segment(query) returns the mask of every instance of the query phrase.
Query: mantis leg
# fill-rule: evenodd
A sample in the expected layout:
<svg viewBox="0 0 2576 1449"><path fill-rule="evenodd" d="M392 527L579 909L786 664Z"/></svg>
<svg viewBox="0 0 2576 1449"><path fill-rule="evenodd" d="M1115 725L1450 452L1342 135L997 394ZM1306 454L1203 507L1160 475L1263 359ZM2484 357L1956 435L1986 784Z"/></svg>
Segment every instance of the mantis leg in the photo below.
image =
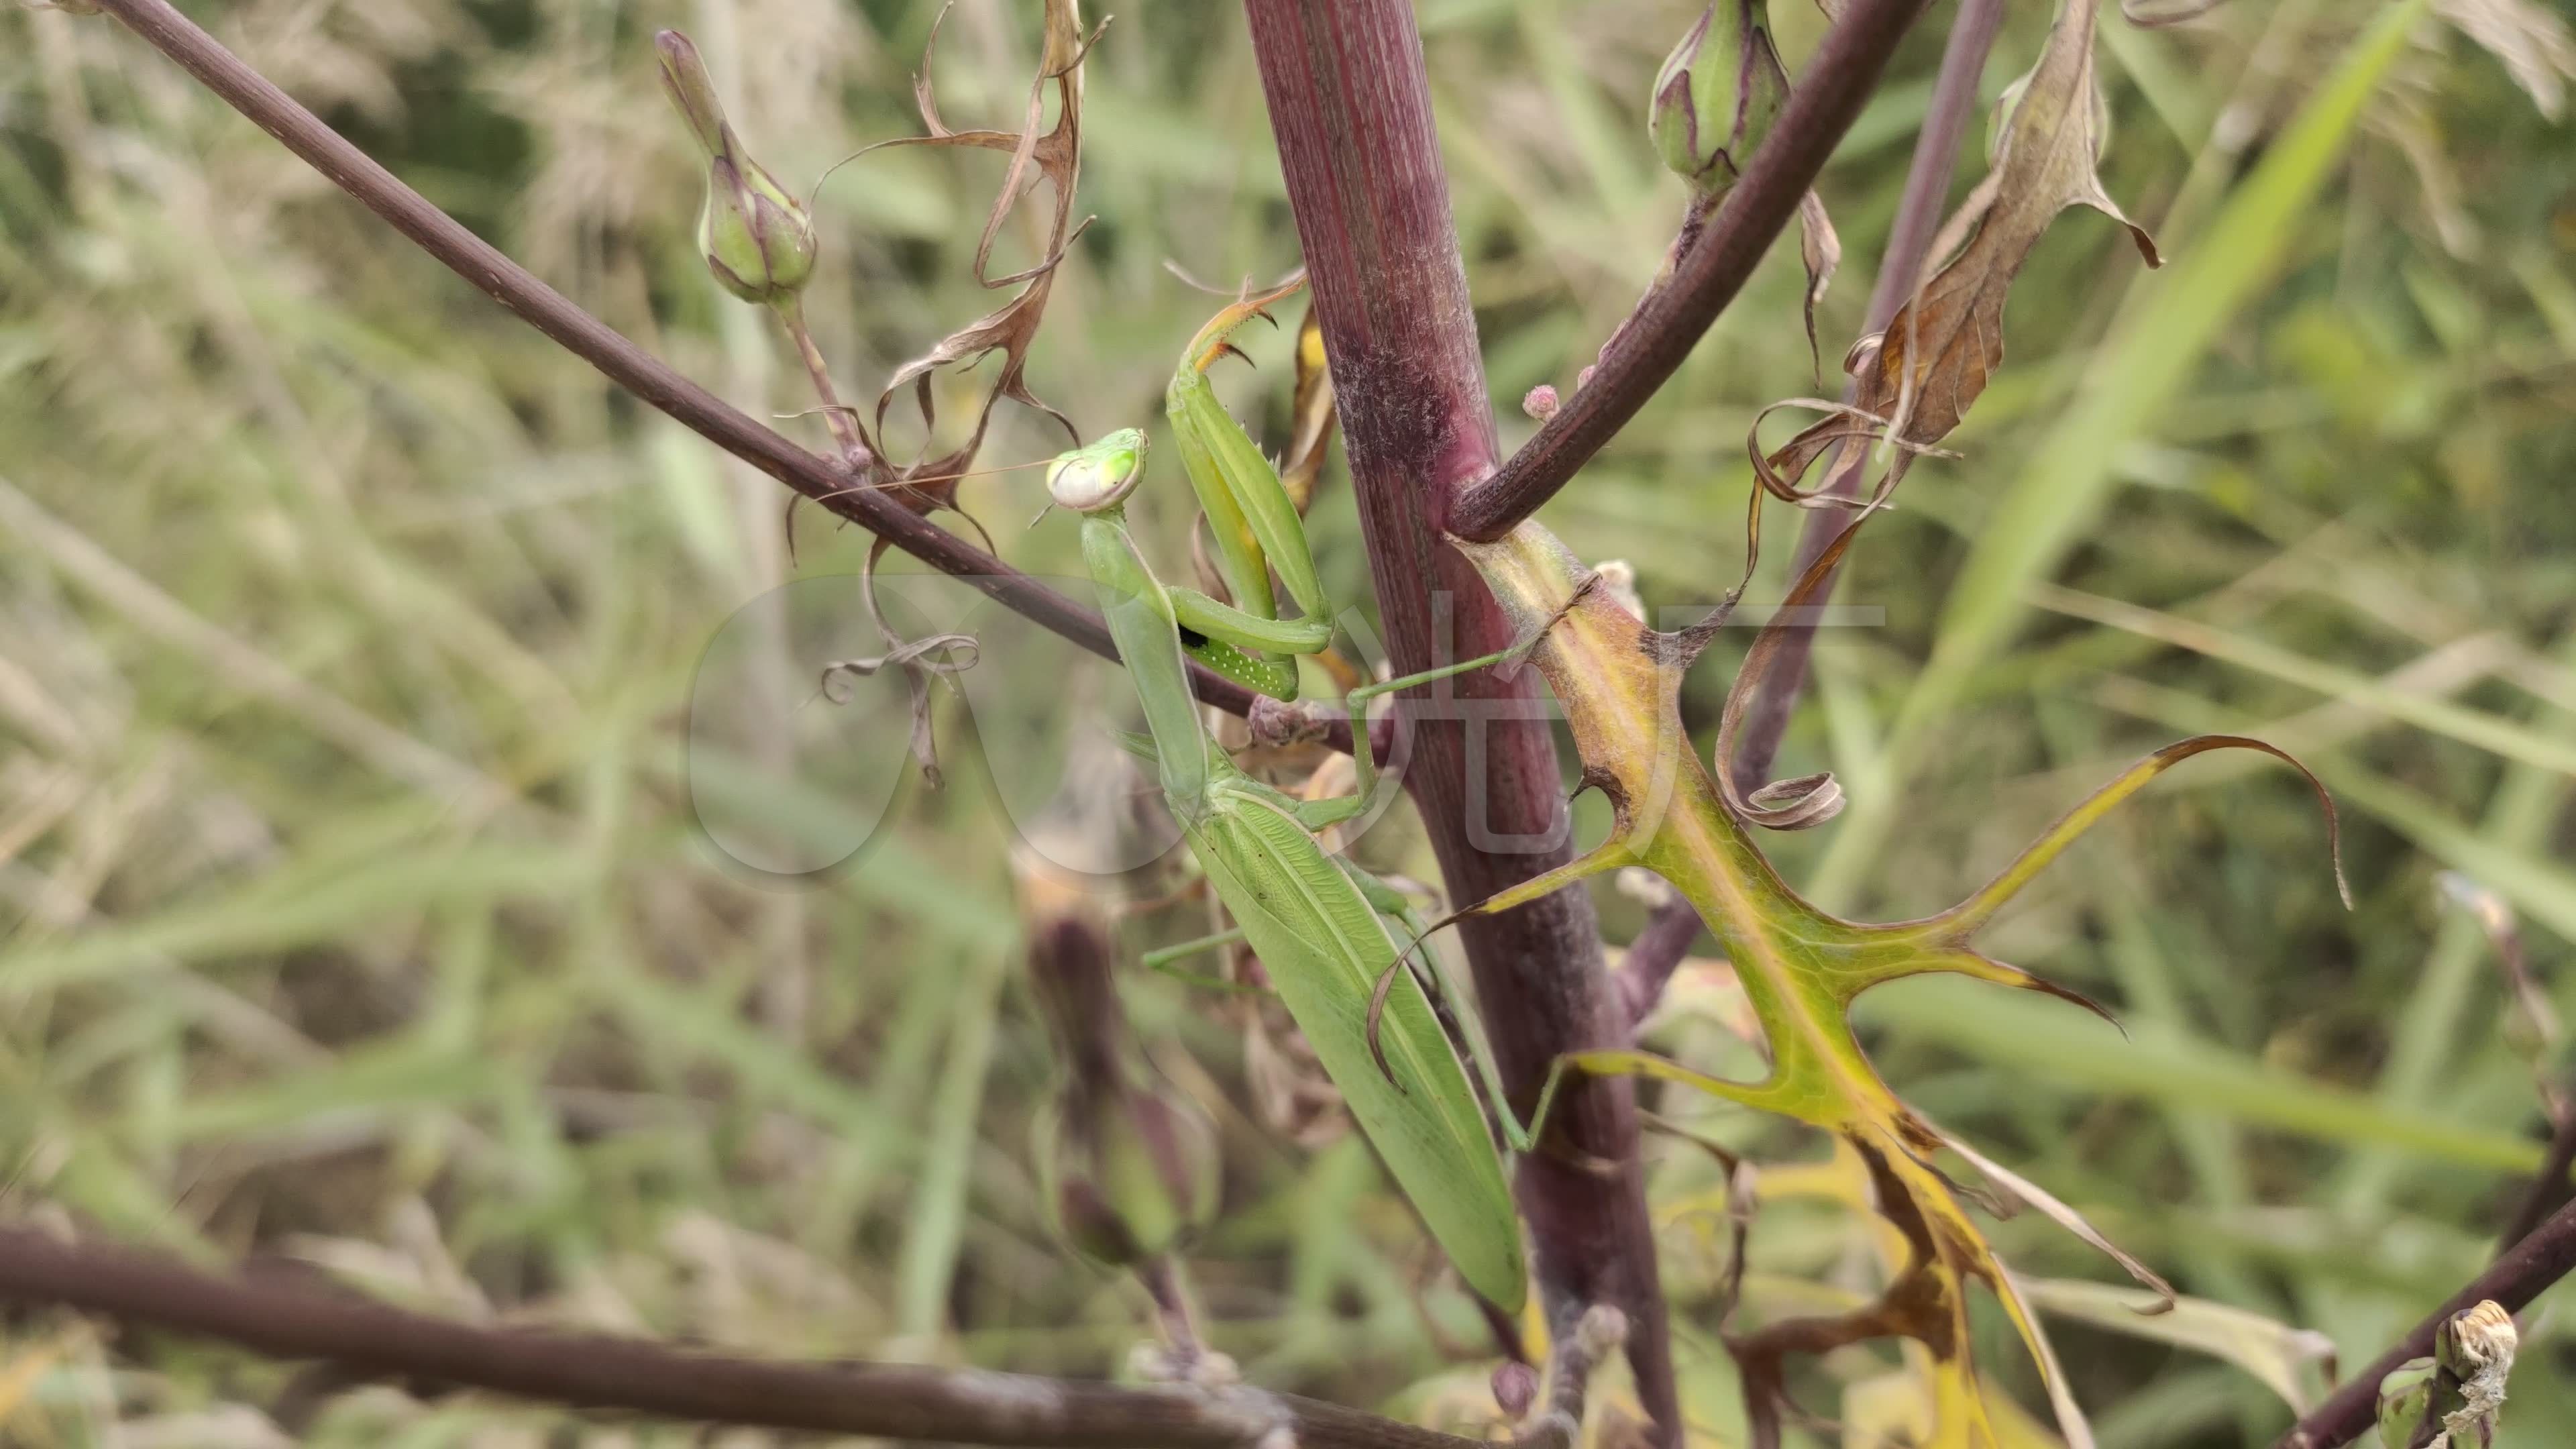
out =
<svg viewBox="0 0 2576 1449"><path fill-rule="evenodd" d="M1613 838L1586 855L1477 904L1461 909L1425 926L1403 897L1394 895L1396 911L1380 905L1381 914L1391 914L1412 934L1374 986L1367 1016L1368 1042L1375 1055L1380 1018L1396 975L1432 933L1466 915L1485 913L1536 899L1584 878L1634 862L1624 842ZM1531 1150L1550 1110L1563 1070L1574 1057L1561 1058L1553 1066L1537 1108L1526 1127L1517 1120L1506 1098L1489 1052L1477 1052L1461 1045L1476 1061L1478 1073L1506 1142L1518 1153ZM1440 998L1456 996L1432 952L1422 951L1434 979L1425 986L1446 1021L1450 1020ZM1645 1057L1645 1053L1578 1053L1587 1059L1598 1058L1607 1075L1608 1057ZM1344 863L1356 880L1365 873ZM1395 895L1381 881L1376 890ZM1452 1037L1464 1037L1452 1026Z"/></svg>
<svg viewBox="0 0 2576 1449"><path fill-rule="evenodd" d="M1266 618L1226 605L1202 593L1182 587L1166 586L1176 623L1184 629L1233 644L1247 650L1270 650L1293 654L1317 654L1330 644L1333 628L1330 620L1311 616L1285 620Z"/></svg>
<svg viewBox="0 0 2576 1449"><path fill-rule="evenodd" d="M1524 1124L1513 1111L1489 1052L1474 1049L1447 1003L1455 998L1455 988L1431 952L1424 952L1431 979L1424 983L1438 1016L1464 1053L1474 1058L1477 1080L1500 1135L1513 1153L1534 1152L1568 1076L1611 1077L1644 1077L1675 1082L1726 1100L1768 1111L1780 1111L1777 1093L1767 1086L1738 1083L1695 1070L1655 1054L1631 1049L1603 1049L1562 1054L1552 1063L1531 1116ZM1367 1021L1372 1051L1376 1052L1376 1033L1386 994L1421 942L1419 934L1380 977L1372 997ZM1419 923L1408 904L1402 917L1409 928ZM1387 1071L1382 1055L1379 1059L1381 1072Z"/></svg>
<svg viewBox="0 0 2576 1449"><path fill-rule="evenodd" d="M1367 727L1366 712L1369 702L1379 696L1519 658L1536 649L1556 623L1584 594L1580 589L1550 619L1503 650L1477 658L1354 689L1345 696L1353 738L1357 785L1353 795L1328 800L1301 802L1294 812L1310 831L1318 831L1357 816L1367 808L1376 788L1376 767Z"/></svg>
<svg viewBox="0 0 2576 1449"><path fill-rule="evenodd" d="M1193 589L1164 587L1185 653L1217 672L1263 694L1284 701L1294 701L1300 690L1294 656L1319 653L1329 645L1334 627L1328 619L1316 615L1281 621L1231 607Z"/></svg>
<svg viewBox="0 0 2576 1449"><path fill-rule="evenodd" d="M1480 1027L1471 1034L1455 1007L1461 997L1436 953L1425 944L1431 930L1411 901L1393 887L1358 866L1335 857L1374 910L1404 932L1402 948L1374 985L1367 1017L1368 1040L1381 1072L1394 1082L1378 1044L1378 1031L1385 1004L1397 975L1418 957L1423 969L1417 977L1440 1023L1459 1053L1470 1062L1478 1088L1505 1143L1514 1152L1530 1151L1534 1138L1513 1113Z"/></svg>
<svg viewBox="0 0 2576 1449"><path fill-rule="evenodd" d="M1305 616L1283 635L1256 628L1242 635L1184 620L1184 626L1233 646L1191 651L1211 667L1282 700L1295 698L1294 655L1320 652L1331 640L1331 611L1317 574L1301 516L1272 464L1215 395L1205 372L1228 351L1230 334L1296 284L1224 308L1190 343L1167 390L1167 411L1184 467L1209 529L1228 588L1238 608L1226 622L1265 626L1278 617L1273 570Z"/></svg>
<svg viewBox="0 0 2576 1449"><path fill-rule="evenodd" d="M1239 943L1244 940L1244 933L1239 927L1144 953L1139 960L1146 968L1189 986L1228 993L1265 996L1274 994L1261 988L1177 969L1172 963L1198 953Z"/></svg>
<svg viewBox="0 0 2576 1449"><path fill-rule="evenodd" d="M1311 832L1318 832L1356 817L1365 811L1377 792L1377 771L1367 723L1367 706L1378 696L1469 673L1514 657L1521 651L1518 645L1496 653L1353 689L1344 698L1352 729L1356 787L1351 795L1295 802L1291 813Z"/></svg>
<svg viewBox="0 0 2576 1449"><path fill-rule="evenodd" d="M1316 618L1330 615L1298 511L1274 467L1217 398L1205 373L1230 347L1228 340L1235 330L1302 283L1292 283L1268 293L1247 298L1219 312L1189 343L1167 391L1167 409L1190 481L1207 516L1230 586L1239 600L1258 613L1275 613L1270 575L1273 570L1303 612Z"/></svg>

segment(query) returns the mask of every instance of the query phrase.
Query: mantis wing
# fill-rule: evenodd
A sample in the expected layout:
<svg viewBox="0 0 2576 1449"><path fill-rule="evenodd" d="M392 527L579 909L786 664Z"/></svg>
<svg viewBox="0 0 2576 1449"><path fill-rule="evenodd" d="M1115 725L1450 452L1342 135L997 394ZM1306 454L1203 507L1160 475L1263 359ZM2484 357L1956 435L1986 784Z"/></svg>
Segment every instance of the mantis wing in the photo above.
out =
<svg viewBox="0 0 2576 1449"><path fill-rule="evenodd" d="M1220 788L1216 807L1187 831L1193 853L1259 956L1275 989L1399 1185L1471 1287L1497 1305L1516 1312L1526 1299L1527 1273L1515 1211L1499 1154L1471 1083L1418 982L1408 972L1397 975L1380 1024L1379 1040L1394 1080L1381 1073L1367 1043L1367 1008L1377 978L1396 957L1397 945L1373 908L1299 824L1267 803Z"/></svg>

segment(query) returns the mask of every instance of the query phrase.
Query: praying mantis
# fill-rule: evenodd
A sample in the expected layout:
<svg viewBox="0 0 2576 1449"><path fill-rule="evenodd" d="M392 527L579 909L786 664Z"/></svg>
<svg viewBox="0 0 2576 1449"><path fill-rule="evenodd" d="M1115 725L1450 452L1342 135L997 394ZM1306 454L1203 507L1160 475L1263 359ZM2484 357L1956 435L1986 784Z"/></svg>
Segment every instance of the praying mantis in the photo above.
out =
<svg viewBox="0 0 2576 1449"><path fill-rule="evenodd" d="M1444 1012L1402 961L1422 933L1403 895L1323 848L1315 833L1363 814L1377 782L1364 712L1372 697L1495 664L1512 650L1349 691L1357 793L1319 800L1296 799L1247 775L1207 733L1189 685L1189 659L1282 702L1297 696L1296 658L1327 648L1335 629L1298 513L1274 468L1214 395L1205 370L1230 349L1229 335L1287 289L1233 304L1211 320L1186 349L1167 393L1168 415L1186 471L1209 524L1234 605L1158 580L1127 527L1123 504L1143 479L1148 442L1142 429L1121 429L1054 459L1046 476L1053 503L1080 515L1082 555L1146 721L1163 797L1205 875L1364 1132L1468 1285L1499 1307L1517 1312L1527 1296L1527 1268L1502 1156L1461 1054L1475 1058L1504 1141L1526 1152L1530 1136L1514 1121L1487 1060L1443 1027ZM1279 618L1273 571L1301 614Z"/></svg>

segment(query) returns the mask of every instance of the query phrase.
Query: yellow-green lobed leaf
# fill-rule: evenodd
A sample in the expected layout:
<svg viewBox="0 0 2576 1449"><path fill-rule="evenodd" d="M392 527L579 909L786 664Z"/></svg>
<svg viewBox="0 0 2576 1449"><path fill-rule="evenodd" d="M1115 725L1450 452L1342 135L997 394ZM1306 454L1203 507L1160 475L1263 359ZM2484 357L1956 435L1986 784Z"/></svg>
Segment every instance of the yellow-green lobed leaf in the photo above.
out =
<svg viewBox="0 0 2576 1449"><path fill-rule="evenodd" d="M1971 935L2063 849L2118 803L2175 763L2212 749L2243 748L2289 757L2253 738L2206 735L2152 753L2059 820L1986 887L1946 913L1892 925L1849 922L1808 903L1778 875L1753 840L1748 821L1797 808L1734 798L1692 751L1677 710L1682 675L1710 636L1708 629L1655 633L1542 527L1529 523L1492 545L1461 544L1518 628L1540 636L1531 656L1563 707L1588 786L1607 796L1615 817L1610 838L1583 859L1470 909L1502 910L1607 869L1644 865L1688 898L1725 951L1767 1040L1774 1070L1763 1082L1730 1082L1646 1052L1608 1051L1569 1056L1563 1070L1667 1079L1835 1133L1861 1155L1874 1179L1877 1208L1910 1244L1908 1263L1875 1302L1841 1316L1773 1324L1737 1342L1752 1414L1776 1413L1781 1357L1887 1336L1917 1340L1932 1357L1936 1445L1992 1449L2001 1442L1971 1355L1966 1285L1981 1280L1998 1298L2039 1363L2070 1447L2088 1449L2091 1434L2055 1369L2054 1356L2012 1280L1931 1160L1945 1140L1880 1079L1850 1024L1850 1004L1873 985L1923 975L1960 974L2099 1007L2073 992L1976 951ZM1855 523L1817 562L1785 600L1783 618L1814 597L1860 528ZM1742 677L1759 676L1758 661L1783 635L1776 622L1757 640ZM1822 778L1803 783L1810 798L1831 787ZM2047 1199L2062 1222L2075 1216ZM1740 686L1727 715L1740 713Z"/></svg>

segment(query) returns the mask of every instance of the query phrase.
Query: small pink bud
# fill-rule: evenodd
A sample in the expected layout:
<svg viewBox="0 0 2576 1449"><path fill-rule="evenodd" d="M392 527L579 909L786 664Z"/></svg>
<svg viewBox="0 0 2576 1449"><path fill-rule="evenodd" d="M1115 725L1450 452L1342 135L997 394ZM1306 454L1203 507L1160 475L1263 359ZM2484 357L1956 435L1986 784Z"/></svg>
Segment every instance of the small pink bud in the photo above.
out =
<svg viewBox="0 0 2576 1449"><path fill-rule="evenodd" d="M1544 422L1555 414L1560 406L1560 398L1555 388L1548 384L1540 384L1527 391L1521 403L1525 414L1535 420Z"/></svg>
<svg viewBox="0 0 2576 1449"><path fill-rule="evenodd" d="M1596 371L1597 367L1588 365L1580 371L1577 378L1576 387L1578 391L1589 383Z"/></svg>
<svg viewBox="0 0 2576 1449"><path fill-rule="evenodd" d="M1539 1384L1538 1373L1530 1364L1509 1360L1493 1370L1491 1388L1496 1402L1508 1422L1517 1422L1526 1417L1536 1400Z"/></svg>

